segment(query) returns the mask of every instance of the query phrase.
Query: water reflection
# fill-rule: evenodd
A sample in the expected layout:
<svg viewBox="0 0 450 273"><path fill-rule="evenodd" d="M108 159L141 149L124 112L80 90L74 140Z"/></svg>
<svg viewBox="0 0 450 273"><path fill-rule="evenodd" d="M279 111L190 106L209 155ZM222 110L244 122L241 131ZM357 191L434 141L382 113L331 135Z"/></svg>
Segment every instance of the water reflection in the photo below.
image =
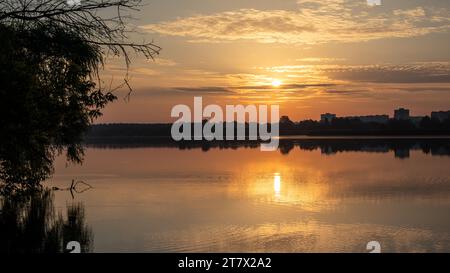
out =
<svg viewBox="0 0 450 273"><path fill-rule="evenodd" d="M0 197L0 225L1 229L0 238L0 252L5 253L57 253L66 252L66 246L68 242L73 241L79 242L81 246L81 252L88 252L92 251L93 245L93 235L91 229L85 222L85 209L82 203L72 203L67 206L65 218L61 212L56 212L54 201L54 193L48 189L34 191L25 195L3 196Z"/></svg>
<svg viewBox="0 0 450 273"><path fill-rule="evenodd" d="M393 149L382 152L372 147L387 144L384 140L370 144L371 140L363 140L365 147L357 140L353 142L343 140L341 145L333 140L295 140L288 142L295 146L287 154L262 152L257 148L235 145L232 149L223 147L211 148L205 153L203 149L156 146L144 148L99 149L87 148L85 165L67 168L62 160L56 164L56 176L49 184L60 187L66 184L69 177L85 180L95 187L95 191L88 191L81 195L91 217L87 220L93 226L96 237L96 251L115 252L344 252L365 252L367 242L374 240L381 242L383 252L446 252L450 250L450 168L450 157L424 153L422 149L410 149L409 158L400 161L394 155ZM71 195L56 194L55 202L62 207ZM434 142L420 141L422 147L441 147ZM338 151L334 153L324 153L320 147L332 147L324 151ZM396 140L397 146L402 144Z"/></svg>
<svg viewBox="0 0 450 273"><path fill-rule="evenodd" d="M274 178L274 189L275 197L278 199L280 197L281 191L281 178L279 174L277 173L275 173Z"/></svg>
<svg viewBox="0 0 450 273"><path fill-rule="evenodd" d="M435 156L450 156L450 138L448 137L379 137L328 137L300 137L286 137L280 139L279 150L280 154L288 154L296 148L303 150L320 150L322 154L331 155L344 152L393 153L396 158L401 159L409 158L411 151L418 151ZM102 148L111 148L115 149L126 148L177 148L181 150L198 149L205 151L218 148L218 149L259 148L259 144L255 142L243 141L236 141L228 142L224 141L214 142L204 142L200 141L186 142L175 142L167 139L149 138L101 138L97 139L91 139L85 144L89 147Z"/></svg>
<svg viewBox="0 0 450 273"><path fill-rule="evenodd" d="M79 240L85 251L93 251L92 236L95 232L95 250L101 252L365 252L367 242L375 240L381 243L383 252L448 252L450 248L450 168L450 156L436 156L445 154L448 146L447 139L418 140L414 139L354 139L282 139L279 152L267 153L260 151L258 145L246 143L222 143L208 147L195 144L146 144L142 147L122 145L102 145L86 149L86 160L83 166L67 166L64 158L57 159L55 176L45 186L63 190L71 179L88 181L95 188L74 196L83 203L74 203L69 191L42 191L24 198L2 198L0 220L2 232L0 239L1 252L63 252L66 241ZM58 208L67 208L67 216L56 212ZM106 147L118 147L121 149L103 149Z"/></svg>

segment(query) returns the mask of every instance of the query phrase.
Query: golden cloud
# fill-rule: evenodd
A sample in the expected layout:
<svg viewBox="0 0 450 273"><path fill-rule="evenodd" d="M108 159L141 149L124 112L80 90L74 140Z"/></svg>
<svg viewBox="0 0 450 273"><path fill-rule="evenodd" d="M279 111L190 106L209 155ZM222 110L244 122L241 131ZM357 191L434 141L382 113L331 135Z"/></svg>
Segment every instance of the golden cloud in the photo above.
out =
<svg viewBox="0 0 450 273"><path fill-rule="evenodd" d="M269 10L243 9L206 15L199 15L163 22L141 26L146 31L164 35L185 37L194 42L219 42L247 40L263 43L308 44L317 44L331 42L355 42L394 37L413 37L436 32L446 31L450 29L450 8L416 7L411 9L380 10L367 6L364 1L348 0L332 0L328 1L310 0L298 0L298 10Z"/></svg>

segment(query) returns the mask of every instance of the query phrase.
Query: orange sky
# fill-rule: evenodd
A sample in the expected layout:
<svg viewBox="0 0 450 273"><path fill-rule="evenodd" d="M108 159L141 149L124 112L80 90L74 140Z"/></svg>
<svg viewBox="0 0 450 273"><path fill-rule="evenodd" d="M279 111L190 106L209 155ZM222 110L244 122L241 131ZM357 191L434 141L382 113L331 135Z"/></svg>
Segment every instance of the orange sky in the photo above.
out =
<svg viewBox="0 0 450 273"><path fill-rule="evenodd" d="M105 115L97 122L171 122L170 111L173 106L180 103L192 105L194 96L202 96L204 103L227 104L280 104L281 115L289 115L293 120L308 119L318 119L321 113L332 112L339 115L392 114L395 107L410 107L413 115L429 114L432 110L450 110L450 2L438 0L399 0L383 1L382 6L369 6L366 0L237 0L220 1L198 0L154 0L144 1L147 5L138 13L134 14L137 19L134 23L140 33L134 39L152 40L163 48L162 53L155 61L147 61L140 57L134 57L130 73L134 93L128 103L120 99L106 108ZM117 80L124 76L124 64L115 58L107 63L103 77L106 83L113 77Z"/></svg>

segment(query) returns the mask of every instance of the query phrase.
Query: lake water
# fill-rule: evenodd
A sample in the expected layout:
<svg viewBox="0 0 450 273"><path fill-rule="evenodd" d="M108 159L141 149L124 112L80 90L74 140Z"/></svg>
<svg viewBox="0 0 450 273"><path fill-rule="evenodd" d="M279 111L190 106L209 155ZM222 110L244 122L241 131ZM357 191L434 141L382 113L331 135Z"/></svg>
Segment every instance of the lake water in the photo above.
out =
<svg viewBox="0 0 450 273"><path fill-rule="evenodd" d="M61 188L68 187L72 179L85 181L94 188L72 195L69 191L54 191L54 207L64 214L67 207L75 203L84 207L86 224L92 232L92 251L97 252L368 252L365 247L369 241L379 241L383 252L450 252L450 155L447 140L436 143L397 140L394 144L376 140L319 141L309 140L285 141L278 152L261 152L259 148L238 146L231 148L216 147L198 148L129 146L88 147L83 166L67 166L62 158L57 159L54 177L44 184Z"/></svg>

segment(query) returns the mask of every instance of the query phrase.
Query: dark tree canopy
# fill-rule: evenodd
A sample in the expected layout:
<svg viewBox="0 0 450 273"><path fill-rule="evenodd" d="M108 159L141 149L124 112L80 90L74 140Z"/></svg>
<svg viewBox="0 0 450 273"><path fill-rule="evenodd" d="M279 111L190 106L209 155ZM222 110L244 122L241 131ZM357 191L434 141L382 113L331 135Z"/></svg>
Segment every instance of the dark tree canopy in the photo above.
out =
<svg viewBox="0 0 450 273"><path fill-rule="evenodd" d="M149 59L159 52L159 48L151 43L135 44L126 41L127 30L125 20L130 17L122 15L124 11L138 8L140 0L84 0L78 5L68 5L66 1L54 0L0 0L0 125L0 178L3 189L12 190L20 188L36 187L52 173L54 156L66 150L68 160L81 163L83 152L81 143L84 133L92 122L101 115L101 111L108 103L117 99L111 88L105 89L98 75L108 54L123 55L127 68L129 64L128 50L141 53ZM114 9L116 13L109 18L98 15L102 10ZM123 86L129 86L125 77Z"/></svg>

